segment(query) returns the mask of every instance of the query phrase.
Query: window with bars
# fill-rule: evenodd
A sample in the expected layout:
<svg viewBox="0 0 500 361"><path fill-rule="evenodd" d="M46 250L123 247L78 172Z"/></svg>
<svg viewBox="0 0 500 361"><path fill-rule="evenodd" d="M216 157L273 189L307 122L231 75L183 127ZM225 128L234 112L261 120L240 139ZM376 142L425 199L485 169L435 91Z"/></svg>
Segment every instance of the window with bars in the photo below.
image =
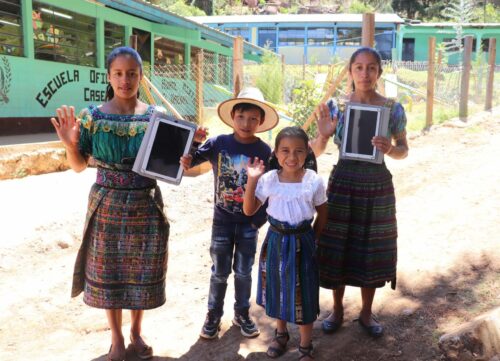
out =
<svg viewBox="0 0 500 361"><path fill-rule="evenodd" d="M304 45L305 41L305 28L280 28L279 31L278 46L291 46Z"/></svg>
<svg viewBox="0 0 500 361"><path fill-rule="evenodd" d="M376 50L381 54L382 60L391 60L392 56L393 40L393 30L389 28L376 28L374 36Z"/></svg>
<svg viewBox="0 0 500 361"><path fill-rule="evenodd" d="M447 51L452 53L457 52L464 50L465 44L465 38L461 38L460 41L458 39L454 38L444 38L442 42L446 45L446 49ZM474 36L472 46L472 51L475 52L476 50L476 44L477 40Z"/></svg>
<svg viewBox="0 0 500 361"><path fill-rule="evenodd" d="M5 54L15 56L24 56L21 10L21 0L0 0L0 54ZM35 23L35 18L33 18L33 23Z"/></svg>
<svg viewBox="0 0 500 361"><path fill-rule="evenodd" d="M360 28L338 28L337 31L337 45L340 46L357 46L361 45L362 29Z"/></svg>
<svg viewBox="0 0 500 361"><path fill-rule="evenodd" d="M276 52L276 35L277 29L275 28L259 28L258 31L258 45L261 47L266 47L270 49L272 51Z"/></svg>
<svg viewBox="0 0 500 361"><path fill-rule="evenodd" d="M94 18L79 14L74 12L37 1L33 1L33 14L37 14L39 18L39 24L33 26L34 33L35 59L56 61L66 63L96 67L96 22Z"/></svg>
<svg viewBox="0 0 500 361"><path fill-rule="evenodd" d="M154 42L154 46L155 64L160 66L165 65L184 65L184 60L185 48L184 44L179 42L162 37L156 35Z"/></svg>
<svg viewBox="0 0 500 361"><path fill-rule="evenodd" d="M249 29L247 28L231 28L227 27L222 29L221 30L231 35L236 36L240 36L246 41L250 42L251 40L251 34Z"/></svg>
<svg viewBox="0 0 500 361"><path fill-rule="evenodd" d="M334 28L308 28L307 32L308 38L308 45L314 45L333 46L334 32Z"/></svg>
<svg viewBox="0 0 500 361"><path fill-rule="evenodd" d="M104 24L104 44L105 48L104 63L106 63L107 57L111 51L117 47L125 46L125 27L123 26L114 24L106 21Z"/></svg>

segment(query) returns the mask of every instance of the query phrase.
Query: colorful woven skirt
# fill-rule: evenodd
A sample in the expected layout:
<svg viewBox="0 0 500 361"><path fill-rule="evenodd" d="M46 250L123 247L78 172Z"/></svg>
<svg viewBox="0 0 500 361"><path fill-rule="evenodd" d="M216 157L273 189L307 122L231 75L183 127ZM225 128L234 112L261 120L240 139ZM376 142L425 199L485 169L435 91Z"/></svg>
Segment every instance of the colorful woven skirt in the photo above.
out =
<svg viewBox="0 0 500 361"><path fill-rule="evenodd" d="M391 175L385 165L357 161L341 160L334 168L331 174L327 191L328 197L328 221L319 240L318 249L318 257L321 287L332 289L345 285L372 288L383 287L386 282L390 282L395 290L396 280L397 246L397 230L394 189Z"/></svg>
<svg viewBox="0 0 500 361"><path fill-rule="evenodd" d="M77 257L73 282L73 296L77 295L83 290L85 303L92 307L110 309L149 309L161 306L165 301L165 283L167 267L167 244L169 233L169 226L163 211L163 203L159 187L134 189L116 188L94 184L90 192L87 219L82 246ZM129 186L128 182L123 182L122 176L122 185ZM102 177L98 173L98 181L102 181Z"/></svg>
<svg viewBox="0 0 500 361"><path fill-rule="evenodd" d="M318 271L315 252L315 238L311 226L311 221L305 221L295 227L269 217L270 225L260 253L259 266L259 274L257 296L257 303L265 308L266 314L270 317L298 324L309 324L315 321L319 313L319 288Z"/></svg>

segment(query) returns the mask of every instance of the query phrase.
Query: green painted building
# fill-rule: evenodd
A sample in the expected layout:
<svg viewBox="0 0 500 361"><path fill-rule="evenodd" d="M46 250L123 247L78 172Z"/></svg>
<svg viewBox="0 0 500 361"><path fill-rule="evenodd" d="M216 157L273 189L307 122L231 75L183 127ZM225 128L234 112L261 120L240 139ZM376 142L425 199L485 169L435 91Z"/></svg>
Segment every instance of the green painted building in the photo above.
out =
<svg viewBox="0 0 500 361"><path fill-rule="evenodd" d="M398 55L396 59L406 61L428 61L428 41L429 37L436 37L436 46L444 42L449 42L456 37L457 31L454 27L458 24L446 23L420 23L418 24L411 24L401 25L397 33L397 43L396 47ZM464 24L462 28L464 36L473 36L473 60L477 54L482 52L484 57L488 55L489 38L496 38L497 49L496 54L496 64L500 64L500 52L498 49L500 42L500 23L473 23L471 24ZM448 63L452 65L459 63L459 54L452 54L448 56Z"/></svg>
<svg viewBox="0 0 500 361"><path fill-rule="evenodd" d="M223 69L224 76L216 74L204 86L211 86L210 81L227 89L232 89L232 50L234 37L138 0L0 0L0 135L32 133L52 130L48 118L54 116L56 108L63 104L70 104L79 109L91 103L103 103L107 82L105 64L106 55L117 46L128 45L130 35L137 35L138 49L146 68L155 69L164 65L176 65L188 67L198 52L203 49L205 57L215 64L217 69ZM158 72L152 71L152 79L164 94L175 94L174 105L180 107L186 102L193 102L194 80L189 78L167 77L156 79ZM244 43L244 59L258 61L264 49L249 43Z"/></svg>

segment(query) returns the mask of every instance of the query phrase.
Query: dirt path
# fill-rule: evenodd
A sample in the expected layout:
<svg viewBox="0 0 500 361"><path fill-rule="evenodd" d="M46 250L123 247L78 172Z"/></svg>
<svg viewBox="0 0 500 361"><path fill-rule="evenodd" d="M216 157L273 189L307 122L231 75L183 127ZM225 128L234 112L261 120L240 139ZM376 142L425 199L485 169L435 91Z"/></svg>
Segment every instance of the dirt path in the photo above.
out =
<svg viewBox="0 0 500 361"><path fill-rule="evenodd" d="M441 127L410 141L410 157L403 161L388 161L397 189L399 232L398 290L393 292L387 286L377 293L374 309L386 328L386 335L376 342L365 336L353 320L360 309L359 291L349 287L346 293L346 321L342 329L333 336L322 335L319 321L326 317L332 304L330 291L321 290L321 316L314 329L316 360L362 361L395 360L440 360L436 340L447 330L500 304L500 222L500 178L498 169L500 149L500 112L479 117L465 127ZM81 235L88 191L95 176L95 170L90 169L79 175L69 171L0 182L1 218L0 267L0 359L4 361L17 360L104 360L111 341L103 311L86 307L79 298L70 300L71 271ZM206 174L196 178L185 178L179 187L161 184L171 228L167 299L163 307L146 313L143 330L155 350L155 360L266 360L265 351L274 328L259 307L252 305L252 313L263 333L257 339L244 339L230 322L233 288L229 286L226 301L226 310L220 340L208 342L199 339L198 334L204 319L210 271L209 246L212 205L212 174ZM338 153L333 150L319 158L320 172L326 179ZM292 338L289 351L281 360L297 360L298 333L296 327L291 326ZM124 313L124 333L128 334L129 316ZM266 228L261 231L261 242ZM130 354L127 360L135 360Z"/></svg>

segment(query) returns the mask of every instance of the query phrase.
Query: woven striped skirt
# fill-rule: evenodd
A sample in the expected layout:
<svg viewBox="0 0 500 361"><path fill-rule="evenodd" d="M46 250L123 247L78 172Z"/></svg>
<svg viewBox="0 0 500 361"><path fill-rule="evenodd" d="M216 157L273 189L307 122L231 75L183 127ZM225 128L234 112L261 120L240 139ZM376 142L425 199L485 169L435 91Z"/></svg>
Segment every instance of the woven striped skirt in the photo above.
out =
<svg viewBox="0 0 500 361"><path fill-rule="evenodd" d="M371 288L383 287L386 282L390 282L395 290L396 280L397 246L397 230L394 189L391 175L385 165L358 161L340 160L331 173L327 190L328 200L328 221L319 240L318 249L318 256L320 279L320 286L329 289L335 289L340 286L347 285Z"/></svg>
<svg viewBox="0 0 500 361"><path fill-rule="evenodd" d="M266 314L270 317L298 324L308 324L315 321L319 312L319 288L318 271L315 250L315 238L311 226L311 221L305 221L294 227L269 217L270 226L261 250L259 262L259 273L257 295L257 303L265 308Z"/></svg>
<svg viewBox="0 0 500 361"><path fill-rule="evenodd" d="M73 297L84 290L84 303L92 307L109 309L151 309L161 306L165 301L165 283L167 267L167 244L169 233L169 226L163 211L163 203L160 190L153 182L153 187L134 189L122 189L94 184L89 195L89 204L83 242L77 258L73 282Z"/></svg>

